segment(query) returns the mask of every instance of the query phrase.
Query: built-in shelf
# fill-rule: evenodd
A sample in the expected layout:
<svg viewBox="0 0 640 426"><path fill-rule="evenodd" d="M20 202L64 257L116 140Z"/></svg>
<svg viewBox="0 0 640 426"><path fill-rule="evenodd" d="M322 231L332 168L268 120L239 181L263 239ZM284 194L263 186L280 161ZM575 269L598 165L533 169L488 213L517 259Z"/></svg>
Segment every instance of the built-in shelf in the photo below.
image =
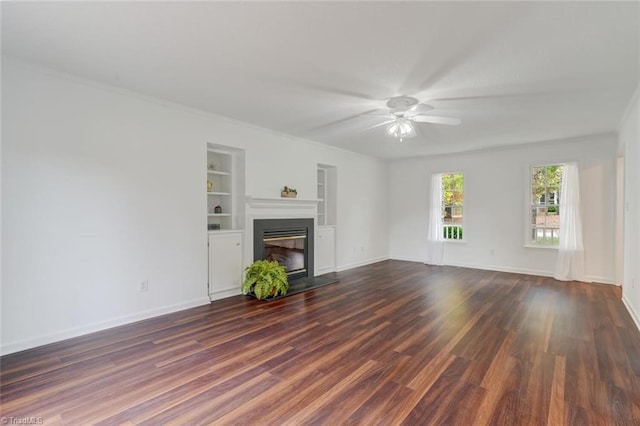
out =
<svg viewBox="0 0 640 426"><path fill-rule="evenodd" d="M336 167L328 165L318 164L317 171L317 190L316 194L319 201L318 206L318 226L335 225L336 217Z"/></svg>
<svg viewBox="0 0 640 426"><path fill-rule="evenodd" d="M327 222L326 217L327 204L325 203L326 193L327 188L324 186L327 180L327 176L326 169L318 166L317 173L317 196L319 200L318 209L318 225L321 226L326 225Z"/></svg>
<svg viewBox="0 0 640 426"><path fill-rule="evenodd" d="M244 155L243 151L231 147L208 143L206 154L206 180L207 226L207 230L234 230L242 228L244 224L244 204L240 201L244 194Z"/></svg>
<svg viewBox="0 0 640 426"><path fill-rule="evenodd" d="M337 176L336 167L331 165L317 164L317 197L319 201L317 209L317 229L316 240L317 244L316 257L317 262L315 266L317 275L335 271L336 267L336 196L337 192L336 188Z"/></svg>

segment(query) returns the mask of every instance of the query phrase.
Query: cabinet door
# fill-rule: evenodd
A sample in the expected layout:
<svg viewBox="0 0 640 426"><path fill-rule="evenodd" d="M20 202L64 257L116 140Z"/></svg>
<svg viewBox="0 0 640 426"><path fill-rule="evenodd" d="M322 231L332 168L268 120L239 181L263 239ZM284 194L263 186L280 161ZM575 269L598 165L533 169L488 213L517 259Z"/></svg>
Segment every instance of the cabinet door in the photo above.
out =
<svg viewBox="0 0 640 426"><path fill-rule="evenodd" d="M228 233L228 234L209 235L209 291L211 300L240 293L242 269L242 233Z"/></svg>
<svg viewBox="0 0 640 426"><path fill-rule="evenodd" d="M335 228L331 227L318 227L317 254L317 265L316 269L318 274L323 274L329 272L335 271Z"/></svg>

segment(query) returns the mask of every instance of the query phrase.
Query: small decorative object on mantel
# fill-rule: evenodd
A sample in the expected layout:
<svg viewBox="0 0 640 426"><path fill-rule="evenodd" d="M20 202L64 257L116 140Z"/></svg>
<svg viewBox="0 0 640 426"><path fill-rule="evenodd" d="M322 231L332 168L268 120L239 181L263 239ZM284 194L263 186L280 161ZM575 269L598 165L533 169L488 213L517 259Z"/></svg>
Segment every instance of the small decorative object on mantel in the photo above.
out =
<svg viewBox="0 0 640 426"><path fill-rule="evenodd" d="M214 163L210 163L208 166L208 170L211 171L215 171L216 169L215 165Z"/></svg>
<svg viewBox="0 0 640 426"><path fill-rule="evenodd" d="M221 206L218 205L214 207L214 212L215 214L219 214L222 213L222 209Z"/></svg>
<svg viewBox="0 0 640 426"><path fill-rule="evenodd" d="M211 180L207 180L207 192L212 192L213 188L213 182Z"/></svg>
<svg viewBox="0 0 640 426"><path fill-rule="evenodd" d="M297 191L296 189L285 186L281 192L281 197L290 198L296 198L297 196Z"/></svg>

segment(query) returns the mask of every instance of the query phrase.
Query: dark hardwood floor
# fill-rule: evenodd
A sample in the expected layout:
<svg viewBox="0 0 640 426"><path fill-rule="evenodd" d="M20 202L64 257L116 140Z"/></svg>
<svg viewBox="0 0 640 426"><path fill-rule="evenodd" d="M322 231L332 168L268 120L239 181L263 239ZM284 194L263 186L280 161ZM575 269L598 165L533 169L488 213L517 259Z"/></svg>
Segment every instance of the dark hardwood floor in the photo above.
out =
<svg viewBox="0 0 640 426"><path fill-rule="evenodd" d="M388 261L339 273L341 282L268 303L240 295L201 307L3 357L1 361L1 413L6 418L42 418L45 424L179 424L334 425L338 424L389 425L520 425L625 425L640 424L640 334L620 301L620 289L613 286L558 282L548 278L450 267L432 267L404 261Z"/></svg>

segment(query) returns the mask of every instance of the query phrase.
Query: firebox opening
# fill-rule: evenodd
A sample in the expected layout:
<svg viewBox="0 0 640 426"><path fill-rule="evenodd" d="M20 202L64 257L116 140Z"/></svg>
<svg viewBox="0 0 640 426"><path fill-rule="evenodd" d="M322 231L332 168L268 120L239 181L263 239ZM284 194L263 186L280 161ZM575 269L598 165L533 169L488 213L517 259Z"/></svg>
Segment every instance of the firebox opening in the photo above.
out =
<svg viewBox="0 0 640 426"><path fill-rule="evenodd" d="M288 236L284 237L279 237L263 238L265 254L265 259L270 260L274 260L286 268L285 271L288 275L304 272L306 271L304 259L305 249L305 242L306 236Z"/></svg>
<svg viewBox="0 0 640 426"><path fill-rule="evenodd" d="M305 277L313 277L313 219L255 219L254 224L254 260L275 260L284 267L290 281L294 279Z"/></svg>

